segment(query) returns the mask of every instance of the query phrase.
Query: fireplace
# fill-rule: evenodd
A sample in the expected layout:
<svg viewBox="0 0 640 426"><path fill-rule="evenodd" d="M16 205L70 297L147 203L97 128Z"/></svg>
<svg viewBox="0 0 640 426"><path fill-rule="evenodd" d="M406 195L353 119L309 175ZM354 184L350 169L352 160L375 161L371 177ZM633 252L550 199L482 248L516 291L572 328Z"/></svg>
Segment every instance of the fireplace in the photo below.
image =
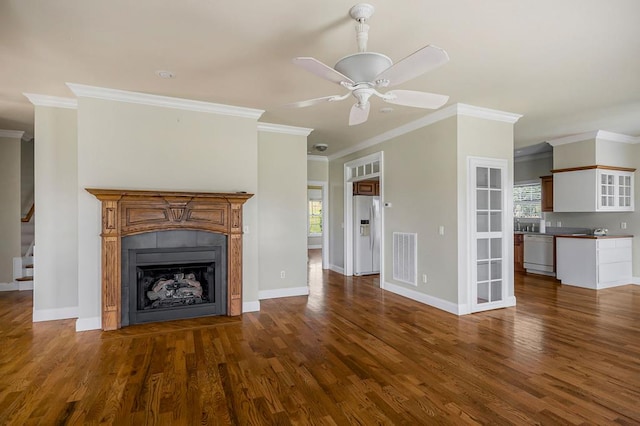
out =
<svg viewBox="0 0 640 426"><path fill-rule="evenodd" d="M222 234L189 230L168 230L122 237L122 247L121 326L141 323L226 314L227 273L226 268L226 236Z"/></svg>
<svg viewBox="0 0 640 426"><path fill-rule="evenodd" d="M253 194L246 193L154 191L86 188L101 202L102 218L101 246L102 270L102 330L114 330L131 323L131 312L137 311L132 323L150 321L163 310L162 319L182 317L180 311L192 310L192 316L223 315L235 316L242 314L242 206ZM187 244L182 240L167 243L172 232L184 232L180 238L195 239L196 244ZM145 297L166 300L152 308L139 298ZM129 266L132 255L136 264L140 261L133 273ZM151 290L156 294L149 295L149 281L156 277ZM139 273L146 286L137 287ZM185 253L195 257L184 262ZM158 243L147 243L154 237ZM167 254L169 258L161 259L157 257ZM183 296L174 298L176 291ZM175 282L158 282L162 279ZM212 280L215 287L209 287Z"/></svg>

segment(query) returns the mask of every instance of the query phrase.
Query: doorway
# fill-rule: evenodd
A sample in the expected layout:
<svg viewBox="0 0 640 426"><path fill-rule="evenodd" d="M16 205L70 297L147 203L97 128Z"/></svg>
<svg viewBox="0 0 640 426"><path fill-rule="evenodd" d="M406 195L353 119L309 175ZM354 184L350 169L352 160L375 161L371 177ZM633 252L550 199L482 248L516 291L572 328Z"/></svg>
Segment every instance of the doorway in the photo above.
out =
<svg viewBox="0 0 640 426"><path fill-rule="evenodd" d="M328 183L324 181L308 181L307 192L307 200L308 250L321 250L322 264L322 269L329 269L329 228L328 213L329 209L328 192Z"/></svg>
<svg viewBox="0 0 640 426"><path fill-rule="evenodd" d="M376 268L379 264L380 286L384 289L384 228L384 201L383 160L383 152L379 152L345 163L344 168L344 250L345 256L344 273L347 277L363 271L356 267L356 246L360 244L368 245L372 248L376 258L371 260L372 266L371 273L377 273ZM360 201L354 201L356 196L367 193L367 189L371 201L367 203L373 211L367 217L359 217L356 224L356 210L362 210L357 206ZM363 183L364 188L361 192L359 183Z"/></svg>

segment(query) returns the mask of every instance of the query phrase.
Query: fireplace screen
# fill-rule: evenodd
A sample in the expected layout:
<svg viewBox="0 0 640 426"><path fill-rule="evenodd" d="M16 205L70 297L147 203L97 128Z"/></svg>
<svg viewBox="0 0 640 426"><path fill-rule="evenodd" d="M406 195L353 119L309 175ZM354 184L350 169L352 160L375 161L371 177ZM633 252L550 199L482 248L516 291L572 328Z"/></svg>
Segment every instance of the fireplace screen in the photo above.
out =
<svg viewBox="0 0 640 426"><path fill-rule="evenodd" d="M138 296L138 310L162 309L213 302L214 295L209 294L209 285L214 279L214 264L205 264L175 265L154 265L137 267Z"/></svg>
<svg viewBox="0 0 640 426"><path fill-rule="evenodd" d="M130 245L137 246L143 245L142 238L151 238L142 234L125 240L126 260L123 265L123 289L128 289L123 295L123 302L127 303L127 317L123 324L130 324L214 315L224 315L226 311L226 289L227 285L225 236L213 234L201 238L211 245L197 247L171 247L131 248ZM178 233L174 232L157 239L162 241L166 240L181 243L189 235L184 232Z"/></svg>

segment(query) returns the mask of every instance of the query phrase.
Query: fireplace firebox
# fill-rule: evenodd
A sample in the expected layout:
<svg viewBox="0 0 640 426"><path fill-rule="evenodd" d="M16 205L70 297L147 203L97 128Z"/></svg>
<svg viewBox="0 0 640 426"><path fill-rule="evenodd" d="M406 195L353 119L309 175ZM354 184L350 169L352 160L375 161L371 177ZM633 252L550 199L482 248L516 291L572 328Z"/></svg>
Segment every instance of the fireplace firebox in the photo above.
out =
<svg viewBox="0 0 640 426"><path fill-rule="evenodd" d="M226 314L227 271L226 236L204 231L182 230L170 230L146 233L124 237L122 241L122 316L121 321L124 325Z"/></svg>

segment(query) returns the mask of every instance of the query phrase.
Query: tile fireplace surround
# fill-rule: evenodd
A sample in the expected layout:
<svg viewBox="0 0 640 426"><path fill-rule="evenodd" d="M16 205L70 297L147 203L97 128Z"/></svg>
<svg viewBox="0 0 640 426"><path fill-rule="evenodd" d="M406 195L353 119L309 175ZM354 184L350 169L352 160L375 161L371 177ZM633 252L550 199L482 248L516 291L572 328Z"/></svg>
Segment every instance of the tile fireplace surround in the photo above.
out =
<svg viewBox="0 0 640 426"><path fill-rule="evenodd" d="M102 330L121 329L121 238L128 235L167 230L200 230L227 235L227 315L236 316L242 313L242 206L254 194L242 193L154 191L86 188L86 190L100 200L102 205L101 261L102 273Z"/></svg>

